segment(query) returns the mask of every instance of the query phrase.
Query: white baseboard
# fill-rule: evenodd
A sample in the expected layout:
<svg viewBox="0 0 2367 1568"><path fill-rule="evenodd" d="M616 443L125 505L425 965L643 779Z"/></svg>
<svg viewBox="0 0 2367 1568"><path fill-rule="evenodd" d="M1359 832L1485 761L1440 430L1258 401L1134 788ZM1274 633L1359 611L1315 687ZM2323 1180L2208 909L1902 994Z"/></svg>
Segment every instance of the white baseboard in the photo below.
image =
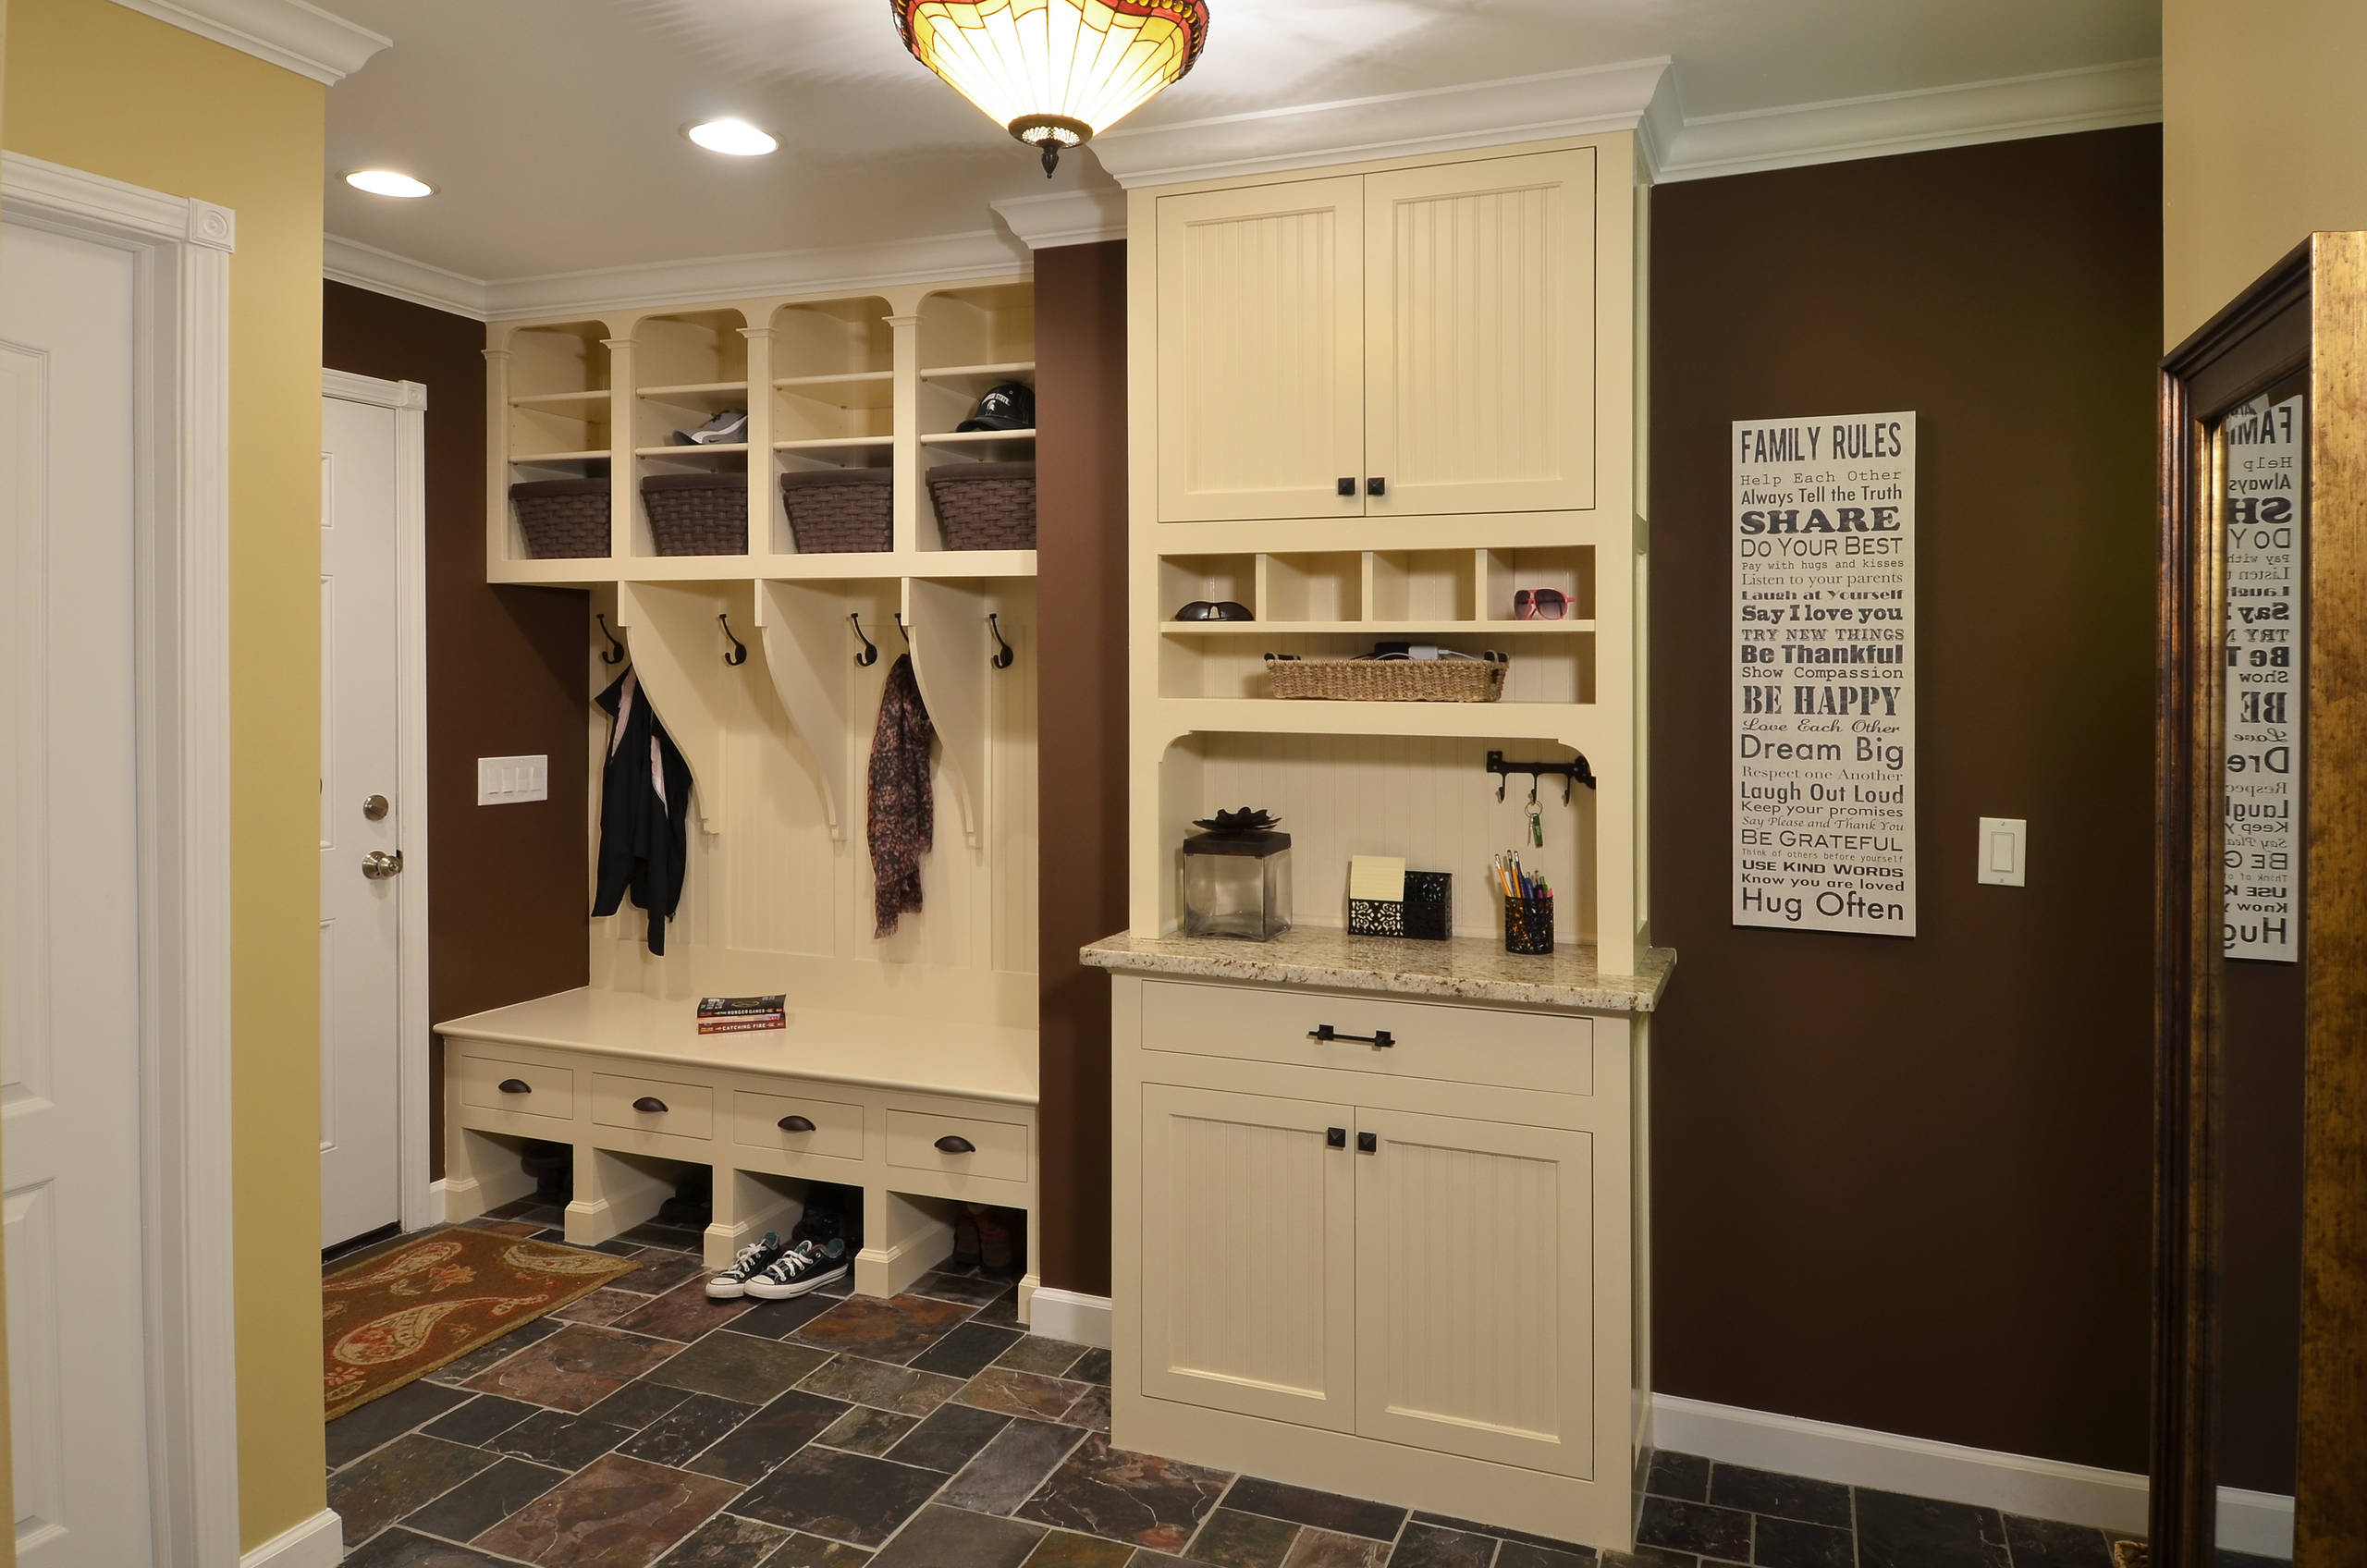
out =
<svg viewBox="0 0 2367 1568"><path fill-rule="evenodd" d="M241 1555L239 1568L333 1568L343 1560L342 1524L339 1514L325 1508L313 1517Z"/></svg>
<svg viewBox="0 0 2367 1568"><path fill-rule="evenodd" d="M1821 1480L1999 1509L2026 1516L2075 1523L2135 1537L2143 1535L2147 1521L2148 1479L2137 1475L1733 1407L1658 1393L1653 1398L1653 1429L1658 1448ZM2293 1502L2291 1498L2223 1488L2219 1496L2219 1546L2282 1559L2291 1557Z"/></svg>
<svg viewBox="0 0 2367 1568"><path fill-rule="evenodd" d="M1110 1349L1113 1343L1111 1298L1105 1296L1094 1296L1045 1286L1035 1291L1032 1300L1030 1333L1101 1349Z"/></svg>

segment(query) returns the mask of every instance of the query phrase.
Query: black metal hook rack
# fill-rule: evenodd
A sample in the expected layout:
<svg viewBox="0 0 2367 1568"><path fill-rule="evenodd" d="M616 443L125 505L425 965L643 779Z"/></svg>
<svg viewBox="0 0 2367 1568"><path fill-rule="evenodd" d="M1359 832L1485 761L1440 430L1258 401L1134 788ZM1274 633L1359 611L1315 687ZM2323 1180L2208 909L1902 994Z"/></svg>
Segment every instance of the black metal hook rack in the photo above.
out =
<svg viewBox="0 0 2367 1568"><path fill-rule="evenodd" d="M1548 761L1508 761L1501 751L1490 751L1486 756L1485 767L1487 772L1499 778L1496 795L1499 802L1504 801L1509 775L1526 775L1531 778L1533 796L1539 778L1545 776L1561 777L1564 782L1564 805L1572 802L1574 784L1582 784L1590 789L1597 788L1597 779L1587 759L1582 755L1566 762Z"/></svg>
<svg viewBox="0 0 2367 1568"><path fill-rule="evenodd" d="M595 613L595 621L601 633L610 644L610 649L603 652L600 656L604 665L612 667L624 661L627 656L626 645L608 629L604 613Z"/></svg>
<svg viewBox="0 0 2367 1568"><path fill-rule="evenodd" d="M717 619L726 638L732 645L732 649L722 655L727 666L737 667L744 664L748 657L748 647L733 634L729 625L728 614L718 614Z"/></svg>

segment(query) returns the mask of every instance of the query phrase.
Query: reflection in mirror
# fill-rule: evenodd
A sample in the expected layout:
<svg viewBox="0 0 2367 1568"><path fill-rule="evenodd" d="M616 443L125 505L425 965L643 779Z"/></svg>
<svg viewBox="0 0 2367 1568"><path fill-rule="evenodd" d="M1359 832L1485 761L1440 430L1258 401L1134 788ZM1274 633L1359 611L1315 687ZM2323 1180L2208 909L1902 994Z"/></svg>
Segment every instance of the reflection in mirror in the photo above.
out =
<svg viewBox="0 0 2367 1568"><path fill-rule="evenodd" d="M2305 399L2296 388L2279 386L2230 411L2219 426L2226 642L2222 784L2224 955L2222 1056L2224 1123L2221 1337L2218 1386L2220 1486L2288 1498L2294 1492L2300 1351L2304 1029L2301 948L2303 642L2307 433Z"/></svg>

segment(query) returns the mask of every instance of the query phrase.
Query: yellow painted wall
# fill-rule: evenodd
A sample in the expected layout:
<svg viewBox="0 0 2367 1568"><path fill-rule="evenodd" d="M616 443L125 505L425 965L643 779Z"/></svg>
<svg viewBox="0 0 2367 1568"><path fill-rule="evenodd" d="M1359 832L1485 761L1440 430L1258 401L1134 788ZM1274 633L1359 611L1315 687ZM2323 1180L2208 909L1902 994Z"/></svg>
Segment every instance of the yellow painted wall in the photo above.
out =
<svg viewBox="0 0 2367 1568"><path fill-rule="evenodd" d="M2367 228L2367 5L2359 0L2281 0L2270 5L2237 6L2223 0L2166 0L2164 6L2165 345L2178 343L2312 230Z"/></svg>
<svg viewBox="0 0 2367 1568"><path fill-rule="evenodd" d="M252 1548L325 1507L319 1301L317 866L320 341L324 86L104 0L7 0L4 144L13 151L236 210L231 312L231 869L238 1369L241 1537Z"/></svg>

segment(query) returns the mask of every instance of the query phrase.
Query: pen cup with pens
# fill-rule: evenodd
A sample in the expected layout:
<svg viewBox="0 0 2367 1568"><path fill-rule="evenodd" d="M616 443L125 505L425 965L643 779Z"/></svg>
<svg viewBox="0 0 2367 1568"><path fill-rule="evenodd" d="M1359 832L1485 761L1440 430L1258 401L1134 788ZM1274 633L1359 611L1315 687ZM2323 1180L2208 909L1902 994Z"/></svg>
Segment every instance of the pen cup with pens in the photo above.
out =
<svg viewBox="0 0 2367 1568"><path fill-rule="evenodd" d="M1552 889L1540 878L1528 874L1520 866L1516 853L1495 858L1494 874L1504 902L1504 949L1509 953L1527 955L1551 955L1554 945Z"/></svg>

